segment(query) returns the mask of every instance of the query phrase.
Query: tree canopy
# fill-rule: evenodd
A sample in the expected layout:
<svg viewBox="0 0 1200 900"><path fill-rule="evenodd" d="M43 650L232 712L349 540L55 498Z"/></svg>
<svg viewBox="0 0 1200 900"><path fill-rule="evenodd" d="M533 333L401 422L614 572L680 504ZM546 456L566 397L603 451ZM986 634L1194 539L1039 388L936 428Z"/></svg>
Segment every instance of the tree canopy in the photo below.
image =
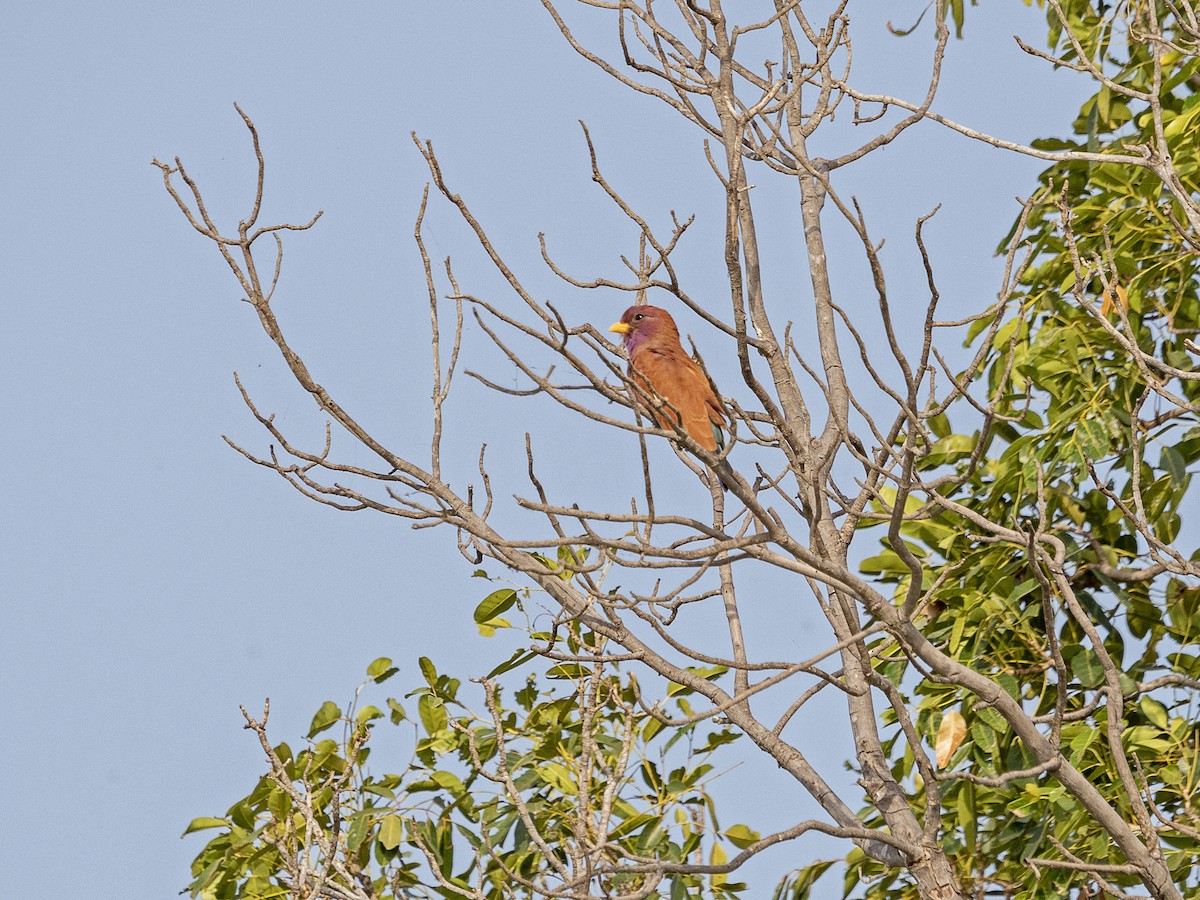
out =
<svg viewBox="0 0 1200 900"><path fill-rule="evenodd" d="M433 333L431 448L390 447L364 427L290 346L272 303L286 238L317 223L258 225L267 156L246 113L260 174L252 213L232 230L215 223L182 161L158 163L166 188L196 231L215 244L290 370L331 421L324 446L305 447L242 391L272 450L236 449L321 503L442 527L493 586L473 609L479 630L523 634L521 648L466 684L422 657L423 684L374 702L324 703L298 749L267 734L267 712L243 711L269 763L254 789L223 816L197 818L187 830L217 829L194 863L191 895L204 898L665 897L762 895L738 877L742 864L782 843L775 897L803 899L841 874L847 898L1185 896L1200 887L1200 728L1200 571L1189 474L1200 456L1197 265L1200 248L1200 21L1189 0L1104 3L1046 0L1047 44L1025 52L1093 80L1095 90L1065 134L1022 145L942 117L935 102L951 26L970 32L969 10L950 0L898 40L929 41L929 89L915 100L855 88L850 0L815 14L808 4L775 0L754 19L719 2L603 3L620 51L606 56L575 36L565 4L542 3L581 58L684 118L705 141L723 221L721 307L701 300L676 252L693 221L642 209L608 180L589 136L593 179L639 234L621 276L578 277L542 252L566 291L600 291L686 313L707 327L706 353L737 356L742 401L723 393L730 426L726 447L709 450L661 413L671 402L627 370L622 348L566 301L540 301L443 170L431 142L413 137L431 175L415 228ZM1007 264L993 301L954 321L939 317L938 258L925 247L927 216L914 223L914 253L928 276L918 312L911 288L894 289L862 201L839 192L840 174L918 127L940 129L1047 162L998 249ZM513 388L484 372L466 372L499 392L553 400L569 415L637 435L644 476L634 495L591 510L545 486L531 441L527 482L510 518L481 449L476 474L442 472L443 409L459 371L463 332L474 327L490 338L525 381ZM770 777L805 789L822 813L775 832L722 815L718 773L750 755L776 763ZM809 659L769 659L748 639L742 618L761 590L782 590L827 622L827 649ZM507 288L480 294L450 260L434 265L421 226L435 198L458 213ZM774 260L759 237L755 189L795 196L793 226L811 281L786 294L765 285ZM839 787L810 760L812 733L837 726L852 735L857 791ZM828 267L832 253L858 257L875 289L870 317L841 301ZM707 489L705 509L654 489L661 465L689 466ZM370 759L387 728L412 729L412 759L384 773ZM843 839L844 858L812 861L804 840L817 832ZM382 697L397 668L377 658L360 689ZM844 717L834 726L814 712L814 697L837 693ZM828 246L831 219L858 237L854 248ZM706 610L725 625L719 633L688 626ZM837 112L855 125L828 133Z"/></svg>

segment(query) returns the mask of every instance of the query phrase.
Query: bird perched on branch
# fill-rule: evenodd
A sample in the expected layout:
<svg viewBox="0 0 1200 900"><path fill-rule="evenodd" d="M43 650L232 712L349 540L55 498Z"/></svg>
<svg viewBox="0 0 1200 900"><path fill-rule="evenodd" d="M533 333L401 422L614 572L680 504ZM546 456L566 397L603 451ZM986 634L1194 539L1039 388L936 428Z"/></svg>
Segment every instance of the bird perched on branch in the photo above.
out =
<svg viewBox="0 0 1200 900"><path fill-rule="evenodd" d="M701 447L716 453L725 447L722 427L727 423L724 408L704 370L682 347L677 326L669 313L661 308L644 304L630 307L609 330L622 335L625 348L630 358L629 376L651 396L656 394L667 403L653 406L641 400L659 426L667 430L679 427Z"/></svg>

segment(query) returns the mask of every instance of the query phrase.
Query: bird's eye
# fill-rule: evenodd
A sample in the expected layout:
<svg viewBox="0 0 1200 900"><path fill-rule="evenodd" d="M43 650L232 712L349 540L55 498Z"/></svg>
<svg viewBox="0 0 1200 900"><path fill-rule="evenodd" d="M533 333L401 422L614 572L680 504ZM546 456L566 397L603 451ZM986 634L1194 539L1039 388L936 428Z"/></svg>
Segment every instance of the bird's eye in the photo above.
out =
<svg viewBox="0 0 1200 900"><path fill-rule="evenodd" d="M633 318L634 321L639 321L643 319L645 317L644 314L636 314Z"/></svg>

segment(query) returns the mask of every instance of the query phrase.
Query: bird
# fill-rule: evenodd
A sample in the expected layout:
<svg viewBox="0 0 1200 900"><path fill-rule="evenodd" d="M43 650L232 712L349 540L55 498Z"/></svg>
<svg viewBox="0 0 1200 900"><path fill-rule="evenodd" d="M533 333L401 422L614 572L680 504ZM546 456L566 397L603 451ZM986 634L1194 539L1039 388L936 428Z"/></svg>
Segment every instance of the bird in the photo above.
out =
<svg viewBox="0 0 1200 900"><path fill-rule="evenodd" d="M670 431L680 428L701 447L712 452L721 452L725 444L722 428L726 425L725 409L704 370L682 347L677 326L668 310L645 304L630 306L609 330L622 335L624 346L630 359L629 376L651 396L658 394L667 404L652 406L642 402L659 426Z"/></svg>

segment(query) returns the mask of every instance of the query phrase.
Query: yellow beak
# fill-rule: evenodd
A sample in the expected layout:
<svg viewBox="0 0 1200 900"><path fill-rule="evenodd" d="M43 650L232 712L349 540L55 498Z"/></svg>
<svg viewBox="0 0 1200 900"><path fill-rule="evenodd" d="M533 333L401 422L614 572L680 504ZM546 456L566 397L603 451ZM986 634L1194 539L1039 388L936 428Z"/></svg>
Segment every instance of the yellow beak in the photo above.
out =
<svg viewBox="0 0 1200 900"><path fill-rule="evenodd" d="M624 335L629 333L634 329L629 324L622 322L618 322L609 327L609 331Z"/></svg>

